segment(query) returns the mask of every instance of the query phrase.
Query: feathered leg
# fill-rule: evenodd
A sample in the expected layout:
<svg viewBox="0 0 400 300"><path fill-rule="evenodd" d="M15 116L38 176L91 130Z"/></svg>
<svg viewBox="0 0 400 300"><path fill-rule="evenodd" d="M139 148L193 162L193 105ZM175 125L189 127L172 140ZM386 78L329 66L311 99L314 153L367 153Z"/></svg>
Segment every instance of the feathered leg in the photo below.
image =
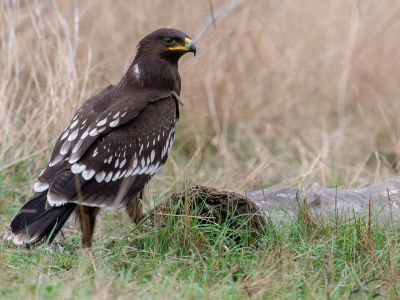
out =
<svg viewBox="0 0 400 300"><path fill-rule="evenodd" d="M132 221L136 224L137 224L142 220L143 216L143 209L141 201L143 193L143 189L136 197L127 202L126 206L126 210Z"/></svg>
<svg viewBox="0 0 400 300"><path fill-rule="evenodd" d="M83 248L90 248L92 245L92 238L95 226L96 220L97 215L99 211L99 208L95 207L91 207L82 205L78 205L77 212L78 218L79 220L82 233L82 244Z"/></svg>

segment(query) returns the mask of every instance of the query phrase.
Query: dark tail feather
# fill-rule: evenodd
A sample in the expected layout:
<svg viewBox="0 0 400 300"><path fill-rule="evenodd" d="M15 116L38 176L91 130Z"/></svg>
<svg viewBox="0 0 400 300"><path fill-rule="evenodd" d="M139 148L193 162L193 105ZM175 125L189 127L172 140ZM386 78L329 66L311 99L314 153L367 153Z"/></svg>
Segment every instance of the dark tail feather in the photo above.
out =
<svg viewBox="0 0 400 300"><path fill-rule="evenodd" d="M15 216L10 225L10 231L6 239L13 241L15 245L24 244L36 244L48 241L50 244L57 234L59 232L74 210L77 204L69 203L62 206L54 207L46 207L47 195L47 191L36 195L22 207L17 215Z"/></svg>

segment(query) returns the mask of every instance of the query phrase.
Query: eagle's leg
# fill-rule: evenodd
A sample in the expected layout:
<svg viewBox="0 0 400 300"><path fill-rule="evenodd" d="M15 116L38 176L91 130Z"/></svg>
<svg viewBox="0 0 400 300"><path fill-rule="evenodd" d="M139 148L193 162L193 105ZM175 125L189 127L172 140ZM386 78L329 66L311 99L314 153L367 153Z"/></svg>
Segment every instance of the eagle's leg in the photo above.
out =
<svg viewBox="0 0 400 300"><path fill-rule="evenodd" d="M80 224L82 235L82 244L83 248L90 248L92 245L92 238L96 221L96 218L99 211L99 207L91 207L82 205L78 205L77 212L78 217Z"/></svg>
<svg viewBox="0 0 400 300"><path fill-rule="evenodd" d="M126 206L126 210L132 221L136 224L137 224L142 220L143 216L143 209L141 201L143 193L143 189L138 195L127 202Z"/></svg>

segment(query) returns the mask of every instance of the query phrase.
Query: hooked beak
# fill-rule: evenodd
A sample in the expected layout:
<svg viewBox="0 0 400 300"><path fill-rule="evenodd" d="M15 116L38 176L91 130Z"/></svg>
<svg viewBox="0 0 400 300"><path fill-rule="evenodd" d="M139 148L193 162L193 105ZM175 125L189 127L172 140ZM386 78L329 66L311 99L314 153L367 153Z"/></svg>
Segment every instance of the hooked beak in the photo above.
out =
<svg viewBox="0 0 400 300"><path fill-rule="evenodd" d="M189 38L185 38L185 46L188 52L192 52L195 57L196 53L196 49L197 51L195 43L190 39Z"/></svg>

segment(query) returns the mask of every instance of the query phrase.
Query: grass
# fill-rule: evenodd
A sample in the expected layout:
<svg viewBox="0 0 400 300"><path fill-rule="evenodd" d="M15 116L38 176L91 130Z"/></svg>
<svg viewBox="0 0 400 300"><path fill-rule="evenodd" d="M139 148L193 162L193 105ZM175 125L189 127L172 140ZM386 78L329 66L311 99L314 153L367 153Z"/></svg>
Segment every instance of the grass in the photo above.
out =
<svg viewBox="0 0 400 300"><path fill-rule="evenodd" d="M57 244L50 247L33 248L29 250L15 247L6 243L1 244L0 298L13 299L24 297L31 299L64 299L83 298L106 299L116 298L127 299L138 298L171 299L192 298L220 299L267 298L338 299L350 297L364 299L379 296L391 299L399 298L400 282L400 239L396 230L377 226L370 228L366 219L360 218L341 223L330 220L316 223L302 213L295 217L286 217L280 220L269 219L264 231L256 238L251 238L246 227L232 228L232 217L221 224L199 222L195 210L190 217L171 217L164 227L155 227L145 224L138 227L132 226L125 216L115 213L103 214L93 250L89 253L80 249L80 236L70 229L66 238L60 238ZM2 224L11 216L3 211Z"/></svg>
<svg viewBox="0 0 400 300"><path fill-rule="evenodd" d="M183 107L172 156L163 170L152 179L147 191L147 207L169 193L193 184L202 184L241 192L276 185L305 186L312 181L324 186L355 187L374 183L398 174L400 157L400 106L396 105L400 91L400 56L398 37L400 30L400 3L391 0L337 1L306 0L302 1L179 0L123 1L60 0L4 1L0 3L0 227L5 228L17 210L31 194L32 183L46 163L57 136L83 101L110 83L116 83L131 61L137 41L155 28L169 26L179 28L195 37L198 48L197 57L184 57L180 65ZM124 213L103 213L101 217L92 254L79 250L79 238L71 222L65 230L67 238L54 247L25 250L0 243L0 298L56 299L83 298L105 299L166 298L368 298L379 296L396 299L399 292L400 242L395 228L368 226L368 220L360 219L337 223L331 220L315 223L304 215L271 220L258 242L248 239L246 231L237 233L241 238L233 240L229 224L197 224L195 218L189 218L190 222L178 220L165 228L133 227ZM213 27L212 14L217 18Z"/></svg>
<svg viewBox="0 0 400 300"><path fill-rule="evenodd" d="M60 237L55 245L29 249L17 248L7 243L1 243L0 298L9 299L27 298L32 299L130 299L134 298L171 299L193 298L214 299L240 299L247 298L260 299L283 298L318 299L339 299L344 298L361 299L379 297L395 299L400 295L400 242L398 231L392 227L371 226L366 218L357 218L344 222L332 220L317 222L304 210L295 217L287 216L281 219L268 219L265 230L256 237L249 234L249 229L234 221L234 216L228 217L222 224L200 222L196 210L179 217L170 217L163 227L146 224L137 227L131 224L126 215L121 213L102 214L99 228L92 251L85 251L80 248L80 235L69 225L66 230L67 238ZM2 211L1 224L6 225L16 209L24 200L17 192L8 190L3 185L5 197L14 197L16 204ZM26 183L29 179L16 176L14 183ZM174 214L177 208L173 207L170 215Z"/></svg>

